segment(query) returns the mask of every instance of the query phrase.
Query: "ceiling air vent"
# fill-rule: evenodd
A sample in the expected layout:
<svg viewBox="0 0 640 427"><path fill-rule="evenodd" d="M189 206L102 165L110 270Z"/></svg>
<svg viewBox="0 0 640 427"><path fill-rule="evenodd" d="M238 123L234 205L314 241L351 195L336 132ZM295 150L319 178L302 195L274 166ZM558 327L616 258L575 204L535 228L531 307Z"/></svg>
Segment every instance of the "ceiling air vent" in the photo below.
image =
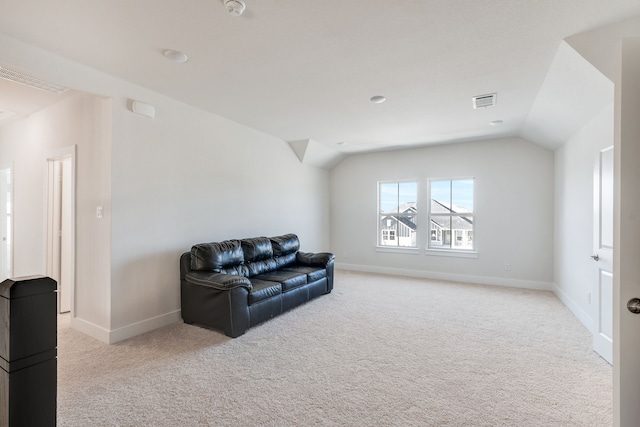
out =
<svg viewBox="0 0 640 427"><path fill-rule="evenodd" d="M473 97L473 109L483 108L495 105L497 100L497 93L493 93L491 94L481 95Z"/></svg>
<svg viewBox="0 0 640 427"><path fill-rule="evenodd" d="M0 78L1 78L32 87L53 93L58 94L65 92L69 88L49 82L19 71L13 70L4 66L0 66Z"/></svg>

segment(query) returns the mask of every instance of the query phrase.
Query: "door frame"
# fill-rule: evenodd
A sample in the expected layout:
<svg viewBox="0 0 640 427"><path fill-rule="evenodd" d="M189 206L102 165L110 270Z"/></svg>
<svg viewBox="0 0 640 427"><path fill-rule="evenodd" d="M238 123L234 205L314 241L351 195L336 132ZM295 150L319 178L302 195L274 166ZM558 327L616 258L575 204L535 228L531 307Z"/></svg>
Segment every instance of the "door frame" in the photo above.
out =
<svg viewBox="0 0 640 427"><path fill-rule="evenodd" d="M14 166L12 162L7 163L0 163L0 171L5 170L9 170L11 174L11 199L6 202L10 203L11 209L10 216L11 214L11 221L10 228L8 231L11 237L11 241L9 243L9 258L10 260L7 267L8 267L9 277L13 276L14 252L14 246L13 242L14 238L14 219L13 215L14 205L14 191L15 187L14 183L15 179L14 178L15 174L14 170Z"/></svg>
<svg viewBox="0 0 640 427"><path fill-rule="evenodd" d="M76 146L73 145L48 152L45 157L45 171L44 175L45 179L44 204L45 241L45 270L47 275L51 277L53 270L53 262L52 249L54 241L54 231L52 227L53 220L52 197L54 186L52 168L53 162L60 161L69 158L71 166L70 199L70 220L71 224L70 231L70 266L69 283L70 315L72 319L75 317L75 292L76 262L76 150Z"/></svg>

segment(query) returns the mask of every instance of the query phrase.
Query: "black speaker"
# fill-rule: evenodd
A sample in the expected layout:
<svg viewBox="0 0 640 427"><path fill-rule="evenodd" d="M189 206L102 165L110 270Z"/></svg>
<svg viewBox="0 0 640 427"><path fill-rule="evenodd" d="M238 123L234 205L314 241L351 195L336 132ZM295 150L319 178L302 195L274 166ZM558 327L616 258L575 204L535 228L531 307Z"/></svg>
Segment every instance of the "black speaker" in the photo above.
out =
<svg viewBox="0 0 640 427"><path fill-rule="evenodd" d="M0 284L0 427L9 426L56 426L57 366L57 318L56 281L48 277L40 276L7 279Z"/></svg>

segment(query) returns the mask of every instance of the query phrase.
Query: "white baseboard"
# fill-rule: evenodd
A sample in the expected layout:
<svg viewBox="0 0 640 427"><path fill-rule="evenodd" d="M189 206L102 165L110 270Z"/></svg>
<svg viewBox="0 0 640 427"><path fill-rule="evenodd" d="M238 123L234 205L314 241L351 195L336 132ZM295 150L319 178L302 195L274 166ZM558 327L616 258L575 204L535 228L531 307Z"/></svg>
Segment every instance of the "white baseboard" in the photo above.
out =
<svg viewBox="0 0 640 427"><path fill-rule="evenodd" d="M99 326L80 318L76 317L71 317L70 322L70 327L77 330L98 340L105 343L109 344L109 330L103 328Z"/></svg>
<svg viewBox="0 0 640 427"><path fill-rule="evenodd" d="M544 282L515 279L501 278L458 274L396 268L337 263L335 268L346 270L393 275L459 282L501 286L537 290L553 291L553 284L549 282Z"/></svg>
<svg viewBox="0 0 640 427"><path fill-rule="evenodd" d="M593 333L594 329L593 321L592 317L585 312L562 291L558 286L554 284L553 287L553 292L563 303L590 332Z"/></svg>
<svg viewBox="0 0 640 427"><path fill-rule="evenodd" d="M181 310L176 311L164 314L113 330L108 330L76 317L71 319L71 327L80 331L107 344L113 344L126 339L145 333L164 326L181 321Z"/></svg>
<svg viewBox="0 0 640 427"><path fill-rule="evenodd" d="M109 344L111 344L145 333L164 326L181 321L181 310L176 310L176 311L135 323L127 326L110 331L110 339Z"/></svg>

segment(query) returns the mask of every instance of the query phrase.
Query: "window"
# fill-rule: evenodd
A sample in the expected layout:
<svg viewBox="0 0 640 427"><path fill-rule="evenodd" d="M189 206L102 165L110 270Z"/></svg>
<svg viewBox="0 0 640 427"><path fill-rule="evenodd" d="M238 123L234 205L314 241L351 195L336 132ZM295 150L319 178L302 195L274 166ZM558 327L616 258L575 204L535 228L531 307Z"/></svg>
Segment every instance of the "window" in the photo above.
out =
<svg viewBox="0 0 640 427"><path fill-rule="evenodd" d="M388 247L417 247L416 228L417 230L417 182L412 181L410 182L390 182L378 183L379 196L378 199L379 206L378 207L379 216L378 225L378 245Z"/></svg>
<svg viewBox="0 0 640 427"><path fill-rule="evenodd" d="M429 248L434 249L474 251L474 178L468 178L464 179L430 180L430 200L429 217L430 231Z"/></svg>

